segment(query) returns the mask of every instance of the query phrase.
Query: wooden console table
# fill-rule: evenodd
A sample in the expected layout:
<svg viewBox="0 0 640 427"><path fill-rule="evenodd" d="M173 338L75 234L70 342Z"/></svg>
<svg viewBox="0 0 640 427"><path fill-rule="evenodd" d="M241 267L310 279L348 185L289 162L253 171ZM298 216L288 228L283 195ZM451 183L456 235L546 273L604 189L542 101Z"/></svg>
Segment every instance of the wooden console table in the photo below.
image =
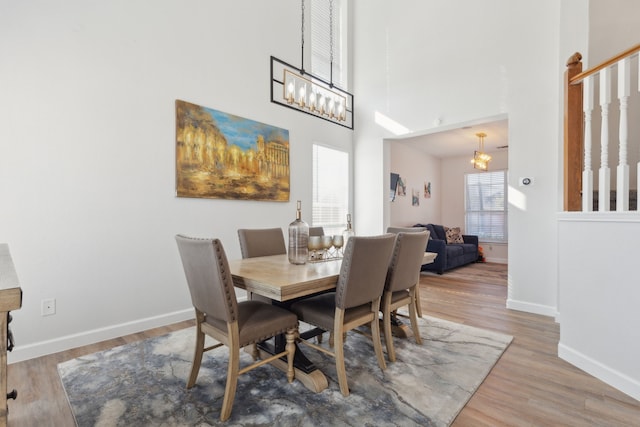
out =
<svg viewBox="0 0 640 427"><path fill-rule="evenodd" d="M22 293L7 244L0 243L0 427L5 427L7 424L7 418L8 412L7 401L8 397L15 398L17 394L14 389L10 394L7 394L7 360L8 340L9 331L8 333L9 312L20 308L22 303Z"/></svg>

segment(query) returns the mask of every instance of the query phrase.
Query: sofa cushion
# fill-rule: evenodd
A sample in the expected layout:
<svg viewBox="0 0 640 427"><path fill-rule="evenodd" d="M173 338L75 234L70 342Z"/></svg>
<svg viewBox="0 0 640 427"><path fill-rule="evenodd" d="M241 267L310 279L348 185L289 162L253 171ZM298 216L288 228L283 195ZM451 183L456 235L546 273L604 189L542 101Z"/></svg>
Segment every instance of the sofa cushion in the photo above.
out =
<svg viewBox="0 0 640 427"><path fill-rule="evenodd" d="M446 235L443 225L431 224L433 231L435 234L434 238L437 239L446 241Z"/></svg>
<svg viewBox="0 0 640 427"><path fill-rule="evenodd" d="M477 249L476 245L472 244L468 244L467 243L459 245L463 250L464 255L465 254L472 253L476 253Z"/></svg>
<svg viewBox="0 0 640 427"><path fill-rule="evenodd" d="M464 241L462 237L461 232L459 227L449 228L445 228L447 244L460 244L464 243Z"/></svg>
<svg viewBox="0 0 640 427"><path fill-rule="evenodd" d="M449 258L462 256L464 252L462 245L456 244L452 245L447 245L446 249L447 257Z"/></svg>

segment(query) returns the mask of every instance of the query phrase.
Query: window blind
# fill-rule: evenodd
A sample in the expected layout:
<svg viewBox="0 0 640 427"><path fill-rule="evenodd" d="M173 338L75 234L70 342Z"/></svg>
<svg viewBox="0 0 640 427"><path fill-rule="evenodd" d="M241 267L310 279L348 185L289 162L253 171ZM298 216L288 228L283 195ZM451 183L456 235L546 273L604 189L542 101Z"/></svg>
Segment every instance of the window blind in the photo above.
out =
<svg viewBox="0 0 640 427"><path fill-rule="evenodd" d="M313 161L312 226L322 226L326 234L340 234L346 227L346 217L349 205L349 156L346 152L315 144L313 144Z"/></svg>
<svg viewBox="0 0 640 427"><path fill-rule="evenodd" d="M469 174L465 174L465 233L478 236L481 241L507 242L507 212L508 214L506 171L497 171Z"/></svg>
<svg viewBox="0 0 640 427"><path fill-rule="evenodd" d="M315 75L329 81L331 76L331 54L330 21L330 5L328 0L311 0L311 71ZM333 76L333 81L335 85L343 89L346 89L345 81L342 77L342 42L343 38L341 29L342 15L341 1L337 0L333 0Z"/></svg>

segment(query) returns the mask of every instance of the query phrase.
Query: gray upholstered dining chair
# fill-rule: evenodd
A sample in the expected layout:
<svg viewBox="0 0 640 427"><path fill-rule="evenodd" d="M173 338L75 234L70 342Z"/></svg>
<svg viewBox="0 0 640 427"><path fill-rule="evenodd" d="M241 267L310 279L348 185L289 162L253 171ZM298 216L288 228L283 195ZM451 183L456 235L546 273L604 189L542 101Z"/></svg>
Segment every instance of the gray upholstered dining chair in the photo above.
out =
<svg viewBox="0 0 640 427"><path fill-rule="evenodd" d="M334 339L334 352L308 341L299 339L304 344L334 357L340 389L344 396L350 395L346 374L344 352L344 334L348 331L363 325L370 325L373 344L380 369L386 369L380 337L379 320L380 302L395 239L391 233L379 236L350 237L346 247L335 292L331 292L300 300L292 304L290 308L302 321L333 333Z"/></svg>
<svg viewBox="0 0 640 427"><path fill-rule="evenodd" d="M310 227L309 230L309 236L324 236L324 228L321 226L316 226L314 227Z"/></svg>
<svg viewBox="0 0 640 427"><path fill-rule="evenodd" d="M387 233L393 233L395 234L403 232L417 232L428 231L426 227L391 227L391 226L387 228ZM418 317L422 318L422 310L420 296L420 289L419 284L415 288L415 293L417 313ZM423 252L426 251L426 244ZM428 236L427 242L429 238Z"/></svg>
<svg viewBox="0 0 640 427"><path fill-rule="evenodd" d="M229 353L225 391L220 416L221 421L228 419L231 414L237 384L238 376L281 357L287 356L287 380L292 383L294 376L293 362L298 321L296 315L289 311L260 301L249 301L237 302L231 275L223 245L218 239L200 239L177 235L176 239L196 316L196 343L192 367L186 388L190 388L195 384L201 364L203 353L224 345L229 348ZM286 342L285 351L255 362L258 352L255 343L282 333L286 334ZM240 349L249 345L253 346L254 363L240 369ZM205 334L211 336L220 343L204 348Z"/></svg>
<svg viewBox="0 0 640 427"><path fill-rule="evenodd" d="M381 309L383 313L383 329L387 351L387 355L390 361L394 362L396 358L391 329L391 314L401 307L408 306L411 326L416 343L422 344L417 317L417 300L415 292L419 283L420 271L425 248L430 234L427 230L421 232L401 232L397 234L395 245L388 271L382 300Z"/></svg>
<svg viewBox="0 0 640 427"><path fill-rule="evenodd" d="M274 255L286 254L286 247L283 232L281 228L266 228L264 229L239 229L238 231L241 253L243 258L249 258Z"/></svg>
<svg viewBox="0 0 640 427"><path fill-rule="evenodd" d="M283 232L281 228L266 228L264 229L239 229L238 234L242 258L244 259L256 257L287 254ZM269 298L249 292L247 297L252 300L257 300L265 302L270 302Z"/></svg>
<svg viewBox="0 0 640 427"><path fill-rule="evenodd" d="M391 226L387 227L387 233L392 233L396 234L402 232L418 232L427 231L427 227L398 227Z"/></svg>

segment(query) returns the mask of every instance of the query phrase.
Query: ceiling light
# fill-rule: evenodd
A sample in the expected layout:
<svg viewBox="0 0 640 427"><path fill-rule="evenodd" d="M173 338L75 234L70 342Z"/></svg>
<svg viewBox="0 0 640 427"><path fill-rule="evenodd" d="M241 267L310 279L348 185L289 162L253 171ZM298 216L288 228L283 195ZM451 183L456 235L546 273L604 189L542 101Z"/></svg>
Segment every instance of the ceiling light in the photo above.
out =
<svg viewBox="0 0 640 427"><path fill-rule="evenodd" d="M301 0L302 12L301 40L302 48L302 63L300 69L271 55L271 102L312 115L353 130L353 95L333 84L333 1L330 0L329 24L330 28L330 55L331 77L328 82L304 70L304 27L305 1ZM282 80L278 79L282 75Z"/></svg>
<svg viewBox="0 0 640 427"><path fill-rule="evenodd" d="M486 133L480 132L475 134L479 139L479 146L478 150L474 151L474 155L471 161L475 169L485 170L484 171L488 170L488 163L493 159L490 155L484 152L484 138L486 137Z"/></svg>

